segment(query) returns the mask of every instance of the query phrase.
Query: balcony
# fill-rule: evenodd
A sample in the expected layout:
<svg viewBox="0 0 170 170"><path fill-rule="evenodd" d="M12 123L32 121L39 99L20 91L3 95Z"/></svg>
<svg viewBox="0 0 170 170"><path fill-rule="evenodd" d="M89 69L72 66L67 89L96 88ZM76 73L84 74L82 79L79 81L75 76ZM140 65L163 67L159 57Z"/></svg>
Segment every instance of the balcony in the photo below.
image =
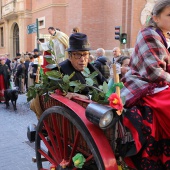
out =
<svg viewBox="0 0 170 170"><path fill-rule="evenodd" d="M10 2L2 6L2 18L7 19L15 18L18 14L19 13L25 12L24 11L24 1L15 2L17 1L15 0L11 0Z"/></svg>

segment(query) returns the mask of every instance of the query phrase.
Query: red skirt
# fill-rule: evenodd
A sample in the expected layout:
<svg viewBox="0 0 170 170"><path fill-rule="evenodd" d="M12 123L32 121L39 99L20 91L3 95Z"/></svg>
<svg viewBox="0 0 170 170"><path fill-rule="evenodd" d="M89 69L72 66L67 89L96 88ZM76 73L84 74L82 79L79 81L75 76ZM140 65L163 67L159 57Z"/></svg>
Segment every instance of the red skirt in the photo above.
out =
<svg viewBox="0 0 170 170"><path fill-rule="evenodd" d="M4 76L2 75L0 75L0 101L5 101L4 96L5 85L4 80Z"/></svg>
<svg viewBox="0 0 170 170"><path fill-rule="evenodd" d="M149 95L143 98L144 102L143 106L134 107L130 109L128 109L125 115L123 122L126 127L130 130L133 136L134 140L135 151L133 155L129 157L125 158L127 164L133 168L140 170L170 170L170 87L158 93L151 95ZM134 147L133 150L134 152Z"/></svg>

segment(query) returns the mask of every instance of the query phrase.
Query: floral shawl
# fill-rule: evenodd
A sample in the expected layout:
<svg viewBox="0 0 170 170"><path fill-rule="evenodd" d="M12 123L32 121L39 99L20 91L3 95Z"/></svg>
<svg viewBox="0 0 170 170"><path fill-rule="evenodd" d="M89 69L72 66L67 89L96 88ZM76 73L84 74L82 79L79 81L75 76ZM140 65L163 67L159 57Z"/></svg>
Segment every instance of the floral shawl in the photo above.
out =
<svg viewBox="0 0 170 170"><path fill-rule="evenodd" d="M160 30L153 30L155 29L148 27L150 28L145 28L139 32L135 46L135 48L130 61L130 69L122 80L124 84L124 88L121 91L121 96L126 98L126 107L130 107L137 104L141 98L142 97L146 96L148 94L152 94L153 91L155 87L162 87L170 83L170 53L168 52L167 45L165 38Z"/></svg>

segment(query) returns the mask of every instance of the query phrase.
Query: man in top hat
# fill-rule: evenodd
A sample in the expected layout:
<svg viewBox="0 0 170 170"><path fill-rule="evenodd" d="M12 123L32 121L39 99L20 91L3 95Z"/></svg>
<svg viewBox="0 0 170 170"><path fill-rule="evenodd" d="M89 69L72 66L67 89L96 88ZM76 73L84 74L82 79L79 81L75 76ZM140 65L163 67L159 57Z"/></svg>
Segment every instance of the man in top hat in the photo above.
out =
<svg viewBox="0 0 170 170"><path fill-rule="evenodd" d="M91 73L97 70L88 62L90 53L89 54L90 46L87 37L88 36L82 33L74 33L73 35L72 33L69 39L69 48L67 49L69 58L66 60L60 63L60 70L63 74L67 75L71 75L74 71L75 73L75 74L71 79L71 81L79 80L82 84L85 84L85 78L81 72L87 67L90 71ZM98 85L97 83L96 86L101 85L102 85L104 80L101 74L100 74L96 77ZM79 97L81 95L73 93L69 93L66 97L70 98L76 95L76 97ZM89 91L88 87L87 89L86 87L82 92L83 95L87 95ZM69 95L71 94L71 96Z"/></svg>

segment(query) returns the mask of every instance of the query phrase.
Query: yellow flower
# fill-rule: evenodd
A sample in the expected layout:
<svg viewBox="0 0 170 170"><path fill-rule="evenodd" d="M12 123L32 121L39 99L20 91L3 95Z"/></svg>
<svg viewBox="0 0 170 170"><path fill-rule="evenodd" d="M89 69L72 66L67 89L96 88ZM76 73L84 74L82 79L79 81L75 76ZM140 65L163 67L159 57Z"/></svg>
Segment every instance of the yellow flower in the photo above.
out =
<svg viewBox="0 0 170 170"><path fill-rule="evenodd" d="M114 98L112 102L114 103L112 104L118 104L118 99Z"/></svg>

